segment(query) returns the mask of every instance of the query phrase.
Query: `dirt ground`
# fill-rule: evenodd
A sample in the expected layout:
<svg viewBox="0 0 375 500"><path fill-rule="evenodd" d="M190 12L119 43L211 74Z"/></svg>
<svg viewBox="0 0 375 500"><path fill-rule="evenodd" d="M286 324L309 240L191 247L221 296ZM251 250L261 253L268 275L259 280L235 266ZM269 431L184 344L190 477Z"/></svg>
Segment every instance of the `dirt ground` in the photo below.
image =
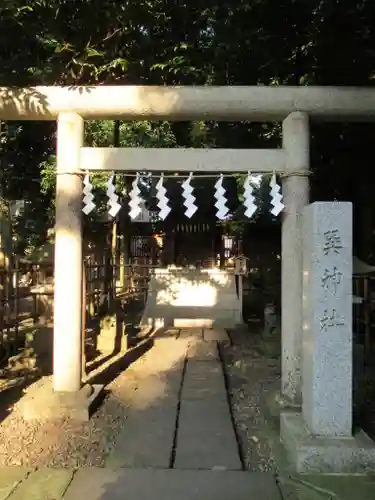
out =
<svg viewBox="0 0 375 500"><path fill-rule="evenodd" d="M264 344L260 334L245 330L231 332L232 345L223 346L222 353L226 368L228 385L231 398L233 416L238 438L242 452L242 458L246 468L251 471L258 472L266 472L271 471L277 473L277 467L276 460L273 454L269 432L270 427L265 409L267 394L277 391L280 386L280 358L278 354L264 354L261 349Z"/></svg>
<svg viewBox="0 0 375 500"><path fill-rule="evenodd" d="M123 426L125 426L128 412L129 390L137 390L136 384L129 388L129 371L122 371L107 384L105 400L89 422L83 423L66 420L28 422L22 419L19 410L19 401L23 391L36 391L40 386L51 382L48 376L38 380L23 389L23 380L13 381L13 388L7 388L4 381L1 391L0 402L0 466L53 467L71 468L93 466L104 466L106 458ZM265 429L265 417L261 408L265 392L278 387L280 369L278 360L261 354L258 348L259 337L246 332L232 335L233 345L227 345L222 348L222 357L225 368L233 415L243 460L246 468L252 471L276 471L276 465ZM135 363L141 365L144 357L152 355L152 349Z"/></svg>

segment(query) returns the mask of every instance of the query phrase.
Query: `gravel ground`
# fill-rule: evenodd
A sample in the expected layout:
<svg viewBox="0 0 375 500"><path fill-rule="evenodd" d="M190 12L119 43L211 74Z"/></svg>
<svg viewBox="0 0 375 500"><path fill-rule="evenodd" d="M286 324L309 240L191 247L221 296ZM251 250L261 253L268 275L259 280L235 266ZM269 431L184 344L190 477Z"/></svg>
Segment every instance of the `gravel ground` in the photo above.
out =
<svg viewBox="0 0 375 500"><path fill-rule="evenodd" d="M107 394L101 406L88 422L79 422L67 419L44 421L26 421L21 417L18 405L20 400L12 405L8 405L8 416L0 422L0 467L7 466L46 467L70 468L95 466L104 467L106 458L118 435L125 424L132 395L138 390L138 383L142 381L141 375L145 373L144 365L149 364L150 356L147 352L143 357L134 362L128 370L124 371L106 387ZM43 385L52 383L51 377L43 377L27 388L28 393L39 390ZM112 362L118 358L113 358L108 364Z"/></svg>
<svg viewBox="0 0 375 500"><path fill-rule="evenodd" d="M87 466L104 466L104 461L108 451L125 422L127 409L125 405L112 393L107 396L103 404L89 422L83 423L67 420L62 420L40 422L40 421L27 422L20 417L16 404L7 418L0 423L0 467L7 466L44 467L62 467L71 468ZM125 384L125 376L120 376L114 383L117 392L121 392L121 383ZM29 387L35 391L42 384L51 382L45 377Z"/></svg>
<svg viewBox="0 0 375 500"><path fill-rule="evenodd" d="M237 428L237 434L242 452L245 469L256 472L266 472L271 471L277 473L276 461L271 449L269 425L266 418L264 408L265 396L268 391L276 391L280 386L280 361L262 354L258 347L262 344L260 336L244 331L231 334L233 345L224 347L222 352L227 374L229 388L231 396L233 417Z"/></svg>
<svg viewBox="0 0 375 500"><path fill-rule="evenodd" d="M8 408L2 408L1 416L8 414L0 423L0 467L9 466L75 468L95 466L104 467L106 458L123 426L125 425L130 405L139 404L147 404L150 398L155 398L158 391L163 391L165 377L186 352L181 344L181 352L177 349L165 349L161 342L159 347L154 347L131 365L131 367L124 371L106 387L107 395L101 406L88 422L82 423L70 420L38 421L26 421L21 418L17 402L13 404L8 404ZM44 384L51 384L51 377L44 377L28 387L27 392L37 391ZM151 376L151 383L145 380L150 375L158 373L159 386L155 381ZM0 391L0 407L3 399ZM144 391L137 390L142 385Z"/></svg>
<svg viewBox="0 0 375 500"><path fill-rule="evenodd" d="M83 423L68 420L29 422L24 421L20 415L17 402L1 410L9 415L0 422L0 466L51 467L71 468L93 466L103 467L107 456L116 439L126 422L130 402L144 376L152 372L165 373L183 353L159 353L154 348L137 361L126 372L122 372L107 388L108 393L102 405L89 422ZM258 337L247 334L236 333L234 337L234 345L225 347L223 353L231 395L234 419L238 429L238 435L246 468L252 471L276 471L275 459L272 454L267 436L267 425L262 409L264 392L279 387L279 362L261 355L257 348ZM51 383L49 378L45 377L30 385L27 392L37 390L44 384ZM0 407L4 401L0 392Z"/></svg>

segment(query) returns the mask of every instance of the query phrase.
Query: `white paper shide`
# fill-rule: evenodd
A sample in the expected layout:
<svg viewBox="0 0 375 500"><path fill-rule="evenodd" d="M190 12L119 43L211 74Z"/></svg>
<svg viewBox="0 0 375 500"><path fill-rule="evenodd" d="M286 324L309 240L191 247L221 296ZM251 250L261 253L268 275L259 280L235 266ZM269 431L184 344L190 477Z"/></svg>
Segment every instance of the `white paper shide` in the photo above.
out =
<svg viewBox="0 0 375 500"><path fill-rule="evenodd" d="M186 208L185 215L186 217L191 218L196 212L198 208L195 204L196 198L192 194L194 189L191 184L193 174L191 172L189 176L182 184L182 190L183 188L182 194L184 201L183 203Z"/></svg>
<svg viewBox="0 0 375 500"><path fill-rule="evenodd" d="M251 184L251 177L250 173L249 173L246 178L244 184L244 191L243 196L244 194L244 199L243 203L246 208L245 212L245 216L250 219L253 216L257 209L257 207L255 203L255 198L253 195L253 188Z"/></svg>
<svg viewBox="0 0 375 500"><path fill-rule="evenodd" d="M162 174L156 186L156 198L158 199L158 203L157 205L159 209L159 213L158 215L160 219L164 220L168 216L171 211L171 209L168 205L169 201L168 197L166 195L167 191L165 187L164 186L164 177Z"/></svg>
<svg viewBox="0 0 375 500"><path fill-rule="evenodd" d="M116 189L114 183L114 176L112 175L109 179L107 185L107 192L108 200L109 212L108 212L111 217L115 217L121 208L121 206L118 202L119 197L116 193Z"/></svg>
<svg viewBox="0 0 375 500"><path fill-rule="evenodd" d="M84 187L83 188L83 192L84 196L83 201L84 207L83 205L82 210L85 215L89 215L96 207L96 206L93 202L94 196L92 192L93 186L90 181L88 173L84 178L83 183Z"/></svg>
<svg viewBox="0 0 375 500"><path fill-rule="evenodd" d="M282 194L280 193L281 187L277 182L276 178L276 174L274 173L271 179L270 184L271 189L270 194L271 198L271 202L270 202L273 208L271 210L271 214L275 216L278 216L285 207L285 206L282 202Z"/></svg>
<svg viewBox="0 0 375 500"><path fill-rule="evenodd" d="M215 206L217 209L216 215L219 220L224 220L228 214L229 210L227 206L226 207L227 200L225 196L226 192L223 186L223 180L224 178L222 173L218 180L215 184L215 190L214 197L216 200Z"/></svg>

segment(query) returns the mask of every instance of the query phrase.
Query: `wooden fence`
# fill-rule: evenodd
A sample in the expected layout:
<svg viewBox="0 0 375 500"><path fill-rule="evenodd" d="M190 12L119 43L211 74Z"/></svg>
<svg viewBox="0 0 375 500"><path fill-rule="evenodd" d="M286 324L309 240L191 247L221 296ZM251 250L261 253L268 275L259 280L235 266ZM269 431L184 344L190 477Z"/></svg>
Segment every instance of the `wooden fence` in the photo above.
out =
<svg viewBox="0 0 375 500"><path fill-rule="evenodd" d="M22 260L16 260L14 267L9 274L4 270L0 270L0 365L5 363L8 357L14 355L25 343L25 328L42 323L51 325L53 320L53 298L54 290L53 263L39 263ZM84 324L87 329L107 314L113 313L118 305L119 301L123 303L129 298L138 297L143 303L147 296L148 282L155 266L151 265L148 260L141 257L132 259L132 263L126 266L114 265L110 256L103 256L99 259L88 256L84 262L84 274L83 285L85 292L83 299L83 307L86 311Z"/></svg>

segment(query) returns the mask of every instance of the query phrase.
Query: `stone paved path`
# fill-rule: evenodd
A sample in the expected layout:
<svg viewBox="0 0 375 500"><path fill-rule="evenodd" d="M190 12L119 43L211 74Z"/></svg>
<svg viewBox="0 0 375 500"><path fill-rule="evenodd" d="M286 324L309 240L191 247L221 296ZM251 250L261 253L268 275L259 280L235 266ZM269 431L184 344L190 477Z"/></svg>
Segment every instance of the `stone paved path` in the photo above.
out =
<svg viewBox="0 0 375 500"><path fill-rule="evenodd" d="M250 473L243 470L228 400L223 368L217 343L226 340L226 332L198 329L163 332L155 338L155 345L142 361L127 371L130 413L104 468L85 468L78 471L51 469L42 469L35 472L19 469L0 472L0 500L77 500L85 498L92 500L146 500L150 499L157 500L215 500L249 500L261 497L268 500L281 500L280 494L274 477L271 473Z"/></svg>

